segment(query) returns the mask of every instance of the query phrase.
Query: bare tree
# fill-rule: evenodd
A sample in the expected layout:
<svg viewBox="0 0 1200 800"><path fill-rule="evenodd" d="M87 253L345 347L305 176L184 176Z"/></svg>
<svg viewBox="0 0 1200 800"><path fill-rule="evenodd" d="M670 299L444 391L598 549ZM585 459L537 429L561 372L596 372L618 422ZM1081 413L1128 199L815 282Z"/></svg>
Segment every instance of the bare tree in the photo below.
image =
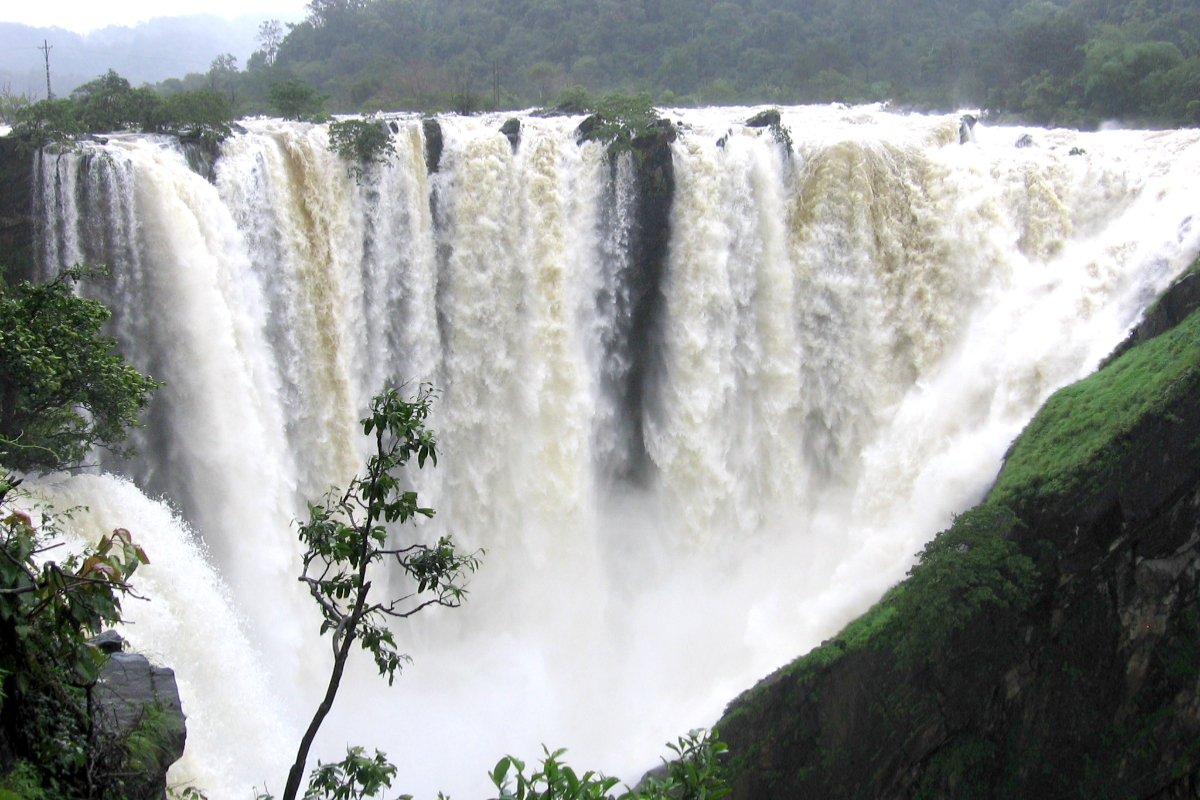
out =
<svg viewBox="0 0 1200 800"><path fill-rule="evenodd" d="M11 125L15 123L17 111L31 104L35 99L33 94L28 92L18 93L13 91L9 82L5 82L0 89L0 123Z"/></svg>
<svg viewBox="0 0 1200 800"><path fill-rule="evenodd" d="M260 24L257 36L266 64L270 66L274 64L283 39L283 26L279 20L267 20Z"/></svg>

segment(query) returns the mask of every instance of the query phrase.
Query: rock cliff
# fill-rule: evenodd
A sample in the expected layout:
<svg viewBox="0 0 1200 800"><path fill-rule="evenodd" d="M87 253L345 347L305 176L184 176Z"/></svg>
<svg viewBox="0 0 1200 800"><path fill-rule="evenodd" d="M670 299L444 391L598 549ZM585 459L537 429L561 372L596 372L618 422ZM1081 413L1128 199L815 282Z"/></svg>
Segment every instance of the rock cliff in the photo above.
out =
<svg viewBox="0 0 1200 800"><path fill-rule="evenodd" d="M984 503L964 515L926 547L908 578L833 639L767 678L731 703L718 727L729 748L736 800L783 798L1200 798L1200 344L1199 293L1190 275L1175 286L1096 374L1055 394L1010 448L1005 465Z"/></svg>
<svg viewBox="0 0 1200 800"><path fill-rule="evenodd" d="M31 271L32 264L33 224L32 181L32 157L22 152L18 141L10 137L0 137L0 266L5 267L10 278L27 276Z"/></svg>

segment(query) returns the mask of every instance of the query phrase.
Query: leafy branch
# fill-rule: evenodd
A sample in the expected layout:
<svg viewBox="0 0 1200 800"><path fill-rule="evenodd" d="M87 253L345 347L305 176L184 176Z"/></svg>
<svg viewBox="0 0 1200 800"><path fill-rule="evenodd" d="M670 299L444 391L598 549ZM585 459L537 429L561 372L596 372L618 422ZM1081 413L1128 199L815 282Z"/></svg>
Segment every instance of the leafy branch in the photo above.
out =
<svg viewBox="0 0 1200 800"><path fill-rule="evenodd" d="M365 119L355 118L334 121L329 124L328 131L330 142L329 147L350 164L349 173L359 184L365 174L366 168L371 164L387 164L396 153L386 122L371 116Z"/></svg>
<svg viewBox="0 0 1200 800"><path fill-rule="evenodd" d="M284 800L295 800L310 747L335 698L347 660L356 639L372 656L381 676L387 676L389 685L408 656L399 652L386 620L407 618L431 606L458 607L465 597L465 579L479 567L481 551L468 554L458 553L447 536L432 545L417 543L399 547L388 547L389 525L405 524L418 516L433 517L433 510L419 505L416 492L401 487L401 471L415 458L418 467L437 462L436 438L425 426L433 396L432 388L424 384L411 401L403 400L396 388L387 388L374 397L370 415L361 420L365 435L375 437L375 453L368 460L364 476L354 478L345 491L331 490L320 504L309 504L309 520L299 525L299 537L306 547L300 579L307 587L322 612L321 634L330 633L334 662L326 693L301 741L283 793ZM407 576L416 588L396 599L373 601L368 571L376 564L390 565ZM324 774L318 768L314 780Z"/></svg>

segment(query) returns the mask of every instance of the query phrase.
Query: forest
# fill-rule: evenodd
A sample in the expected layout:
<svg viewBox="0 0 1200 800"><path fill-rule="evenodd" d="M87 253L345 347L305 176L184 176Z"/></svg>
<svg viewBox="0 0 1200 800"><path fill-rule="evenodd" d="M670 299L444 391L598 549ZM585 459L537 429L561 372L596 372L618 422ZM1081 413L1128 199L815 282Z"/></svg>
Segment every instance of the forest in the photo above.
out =
<svg viewBox="0 0 1200 800"><path fill-rule="evenodd" d="M743 0L739 3L692 0L312 0L306 20L291 26L264 22L259 49L241 70L228 58L217 58L209 72L159 84L160 91L207 88L224 91L237 114L267 112L270 85L297 79L326 97L329 112L477 110L552 106L563 91L649 93L658 106L889 102L895 107L946 111L975 106L1003 119L1092 129L1107 121L1156 126L1195 125L1200 119L1200 3L1190 0L1073 0L1069 3L923 0L913 2L850 0Z"/></svg>
<svg viewBox="0 0 1200 800"><path fill-rule="evenodd" d="M1200 2L1193 0L1075 0L1065 3L993 0L888 2L857 0L743 0L739 2L658 0L312 0L303 23L262 22L257 49L242 66L231 53L216 55L208 70L140 88L142 106L151 87L163 98L189 92L188 107L205 91L224 97L227 119L263 113L316 119L325 113L368 113L377 111L472 112L541 107L577 112L607 94L646 95L659 107L677 106L888 102L895 108L937 112L977 107L996 121L1092 129L1107 123L1147 127L1195 126L1200 120ZM7 93L0 100L0 121L12 122L17 107L34 99ZM128 124L144 130L169 129L142 108ZM77 99L96 95L97 80L72 92ZM204 128L218 106L205 96Z"/></svg>

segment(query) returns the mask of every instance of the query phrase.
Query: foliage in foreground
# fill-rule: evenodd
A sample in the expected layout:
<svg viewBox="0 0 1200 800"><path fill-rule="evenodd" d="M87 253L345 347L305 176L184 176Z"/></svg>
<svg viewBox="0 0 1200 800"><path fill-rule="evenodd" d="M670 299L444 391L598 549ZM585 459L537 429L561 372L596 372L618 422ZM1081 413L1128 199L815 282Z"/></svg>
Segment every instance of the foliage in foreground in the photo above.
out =
<svg viewBox="0 0 1200 800"><path fill-rule="evenodd" d="M0 465L22 471L51 471L79 465L95 447L105 448L120 456L130 452L121 445L129 429L139 425L137 417L152 391L161 384L140 374L113 351L116 341L98 333L111 314L103 304L74 295L72 286L90 271L74 266L44 285L22 282L14 286L0 283Z"/></svg>
<svg viewBox="0 0 1200 800"><path fill-rule="evenodd" d="M539 768L526 775L526 763L511 756L503 757L489 775L499 792L499 800L631 800L715 800L729 793L719 758L727 749L714 733L694 729L668 746L675 754L674 760L664 762L665 769L648 775L637 787L614 796L610 792L619 780L590 771L580 775L560 759L566 751L561 749L553 752L547 750Z"/></svg>
<svg viewBox="0 0 1200 800"><path fill-rule="evenodd" d="M498 800L717 800L729 793L721 758L727 749L715 732L694 730L667 746L675 755L659 769L649 774L635 788L613 793L620 780L591 771L580 774L562 760L565 750L546 751L539 768L527 767L525 761L505 755L488 775L498 792ZM369 758L361 747L350 747L343 761L326 764L321 762L312 772L304 800L361 800L378 796L385 789L390 788L397 771L378 750ZM259 793L255 800L274 800L271 795ZM411 795L401 795L396 800L411 800ZM439 800L448 799L439 793Z"/></svg>
<svg viewBox="0 0 1200 800"><path fill-rule="evenodd" d="M102 304L75 296L71 285L88 271L76 266L43 285L0 283L0 788L29 800L119 799L129 797L147 763L158 759L153 713L123 737L105 731L90 717L90 692L106 657L87 640L121 619L121 599L131 594L128 579L147 558L126 529L118 529L79 554L53 559L52 550L61 545L60 519L44 511L32 514L17 508L18 500L30 505L11 470L46 471L77 465L94 446L124 452L119 445L157 383L128 366L112 350L115 341L98 333L109 314Z"/></svg>
<svg viewBox="0 0 1200 800"><path fill-rule="evenodd" d="M43 511L37 523L13 503L20 494L11 475L0 480L0 734L15 761L0 765L0 786L31 800L42 796L65 800L73 798L126 798L128 780L136 781L142 764L155 757L151 721L121 739L100 731L90 716L90 689L106 656L87 641L103 628L120 621L122 598L131 593L128 580L140 564L149 562L144 551L134 543L128 530L118 529L84 552L55 561L45 555L59 544L58 519Z"/></svg>
<svg viewBox="0 0 1200 800"><path fill-rule="evenodd" d="M353 478L345 492L332 489L321 503L309 503L309 521L299 524L299 536L306 549L300 580L307 585L323 616L321 634L330 633L334 662L326 693L302 739L283 794L284 800L293 800L297 796L309 750L336 697L345 665L355 641L372 656L381 676L386 676L390 685L407 656L399 652L386 620L407 618L431 606L458 607L465 597L464 580L479 567L479 553L461 554L446 536L431 546L420 542L389 548L389 526L406 524L417 516L433 517L433 510L419 506L416 492L402 488L403 469L415 458L418 468L437 462L436 438L424 425L432 407L432 388L423 385L413 400L404 400L395 388L384 389L372 401L371 414L361 421L365 435L374 437L375 453L368 459L365 476ZM372 582L368 571L377 566L396 569L408 579L410 592L402 597L380 601L371 597ZM313 779L332 776L318 770ZM355 797L333 793L329 797ZM353 762L353 749L346 760Z"/></svg>

